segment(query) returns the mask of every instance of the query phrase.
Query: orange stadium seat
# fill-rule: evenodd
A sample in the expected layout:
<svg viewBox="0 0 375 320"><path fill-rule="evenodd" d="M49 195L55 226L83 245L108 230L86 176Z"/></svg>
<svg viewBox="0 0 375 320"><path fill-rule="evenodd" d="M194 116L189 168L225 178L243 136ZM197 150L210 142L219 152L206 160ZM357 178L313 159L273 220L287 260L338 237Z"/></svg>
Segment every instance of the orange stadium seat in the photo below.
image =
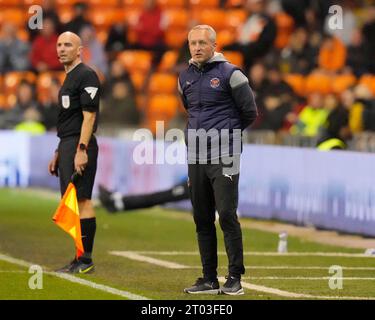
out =
<svg viewBox="0 0 375 320"><path fill-rule="evenodd" d="M304 96L305 94L305 79L303 75L299 74L286 74L284 77L284 79L291 87L296 94L300 96Z"/></svg>
<svg viewBox="0 0 375 320"><path fill-rule="evenodd" d="M341 69L345 65L347 50L345 46L340 39L334 37L331 46L324 46L324 41L320 48L318 58L318 63L319 67L328 71L337 71Z"/></svg>
<svg viewBox="0 0 375 320"><path fill-rule="evenodd" d="M143 86L145 81L146 75L144 72L135 71L130 74L130 77L134 86L136 91L139 92L142 90Z"/></svg>
<svg viewBox="0 0 375 320"><path fill-rule="evenodd" d="M27 42L28 40L29 42L29 34L25 28L20 27L17 31L17 35L19 39Z"/></svg>
<svg viewBox="0 0 375 320"><path fill-rule="evenodd" d="M162 58L159 64L158 69L159 72L165 72L170 70L175 66L177 62L178 56L179 55L177 50L169 50L164 53Z"/></svg>
<svg viewBox="0 0 375 320"><path fill-rule="evenodd" d="M126 9L131 8L142 8L144 5L145 0L122 0L123 7L124 5Z"/></svg>
<svg viewBox="0 0 375 320"><path fill-rule="evenodd" d="M22 0L0 0L0 7L8 7L12 6L13 7L22 5Z"/></svg>
<svg viewBox="0 0 375 320"><path fill-rule="evenodd" d="M226 28L231 28L236 29L240 27L246 20L248 15L245 9L233 9L231 10L227 10L226 13Z"/></svg>
<svg viewBox="0 0 375 320"><path fill-rule="evenodd" d="M92 8L105 7L107 8L112 7L117 7L119 3L119 1L117 0L87 0L88 5Z"/></svg>
<svg viewBox="0 0 375 320"><path fill-rule="evenodd" d="M60 19L60 20L63 24L67 23L71 21L73 17L73 12L74 14L72 7L60 7L58 10L58 15Z"/></svg>
<svg viewBox="0 0 375 320"><path fill-rule="evenodd" d="M72 6L79 1L75 0L56 0L56 3L58 7L63 6L67 7L68 6Z"/></svg>
<svg viewBox="0 0 375 320"><path fill-rule="evenodd" d="M166 128L170 120L175 116L177 111L179 107L179 102L178 98L174 95L155 95L151 96L148 102L148 106L146 109L146 115L145 124L155 135L156 129L156 121L163 121Z"/></svg>
<svg viewBox="0 0 375 320"><path fill-rule="evenodd" d="M117 57L124 67L129 73L131 73L135 71L139 71L148 72L151 66L152 58L152 53L148 51L142 50L125 50L120 53Z"/></svg>
<svg viewBox="0 0 375 320"><path fill-rule="evenodd" d="M342 92L349 88L350 87L356 84L357 80L355 76L352 74L346 74L342 75L338 75L333 78L332 84L332 88L333 92L337 94Z"/></svg>
<svg viewBox="0 0 375 320"><path fill-rule="evenodd" d="M63 71L61 72L44 72L38 75L36 82L36 87L38 99L39 102L45 103L49 96L49 92L52 81L53 78L57 78L59 80L60 84L62 84L65 77L65 72Z"/></svg>
<svg viewBox="0 0 375 320"><path fill-rule="evenodd" d="M23 0L21 1L24 7L28 6L26 7L28 7L32 5L41 5L43 4L43 0Z"/></svg>
<svg viewBox="0 0 375 320"><path fill-rule="evenodd" d="M243 7L245 4L246 0L227 0L225 4L225 7L228 8L232 8Z"/></svg>
<svg viewBox="0 0 375 320"><path fill-rule="evenodd" d="M187 40L188 30L186 29L167 29L165 33L165 41L168 46L173 49L177 49L181 48L186 41Z"/></svg>
<svg viewBox="0 0 375 320"><path fill-rule="evenodd" d="M217 51L221 51L221 48L232 43L236 40L236 34L231 31L227 29L217 32Z"/></svg>
<svg viewBox="0 0 375 320"><path fill-rule="evenodd" d="M275 45L278 49L282 49L283 48L288 44L289 40L294 28L294 22L293 18L289 15L283 12L278 12L274 17L276 23L277 29L277 35L275 41Z"/></svg>
<svg viewBox="0 0 375 320"><path fill-rule="evenodd" d="M332 79L330 76L320 73L312 73L306 77L306 81L305 86L306 94L316 93L327 94L332 93Z"/></svg>
<svg viewBox="0 0 375 320"><path fill-rule="evenodd" d="M234 51L224 51L222 52L226 59L231 63L236 65L241 68L243 67L243 59L244 61L242 54L238 52Z"/></svg>
<svg viewBox="0 0 375 320"><path fill-rule="evenodd" d="M161 8L165 9L176 8L185 8L186 6L186 0L158 0L158 4L159 4Z"/></svg>
<svg viewBox="0 0 375 320"><path fill-rule="evenodd" d="M174 95L162 94L158 94L156 95L152 95L149 100L149 104L147 110L147 115L153 118L160 118L157 120L168 120L175 116L176 112L178 108L179 102L178 98Z"/></svg>
<svg viewBox="0 0 375 320"><path fill-rule="evenodd" d="M211 26L217 31L224 29L226 26L226 15L225 11L221 9L209 8L197 8L193 10L192 15L192 19L193 19L199 22L199 24L206 24Z"/></svg>
<svg viewBox="0 0 375 320"><path fill-rule="evenodd" d="M358 84L361 84L368 87L374 96L375 94L375 76L374 76L370 74L363 74L359 79Z"/></svg>
<svg viewBox="0 0 375 320"><path fill-rule="evenodd" d="M167 19L168 27L169 28L178 28L182 29L188 27L189 19L189 15L187 11L183 9L167 9L163 12Z"/></svg>
<svg viewBox="0 0 375 320"><path fill-rule="evenodd" d="M104 27L108 27L115 23L120 22L125 20L125 13L123 10L102 8L100 9L94 9L90 11L88 15L88 19L94 24L94 26L99 28Z"/></svg>
<svg viewBox="0 0 375 320"><path fill-rule="evenodd" d="M4 86L3 84L5 94L7 95L15 93L20 82L24 79L32 83L35 83L36 79L36 75L34 73L27 71L21 72L13 71L15 72L10 72L5 74L4 77Z"/></svg>
<svg viewBox="0 0 375 320"><path fill-rule="evenodd" d="M4 95L0 93L0 109L5 109L7 107L6 104L6 99Z"/></svg>
<svg viewBox="0 0 375 320"><path fill-rule="evenodd" d="M100 27L97 27L96 29L96 33L97 39L103 44L101 45L105 45L106 41L108 36L109 28L108 26L104 26Z"/></svg>
<svg viewBox="0 0 375 320"><path fill-rule="evenodd" d="M175 93L177 86L177 78L174 74L162 73L154 73L151 77L149 83L148 92L151 94L171 94Z"/></svg>
<svg viewBox="0 0 375 320"><path fill-rule="evenodd" d="M29 17L28 11L26 10L15 8L4 8L6 9L0 11L0 24L7 21L11 22L12 24L20 27L24 27Z"/></svg>
<svg viewBox="0 0 375 320"><path fill-rule="evenodd" d="M123 11L124 15L124 21L128 23L130 26L134 26L138 20L139 14L140 16L141 11L139 8L135 8L127 9L127 8Z"/></svg>
<svg viewBox="0 0 375 320"><path fill-rule="evenodd" d="M189 0L190 7L193 8L201 8L199 9L206 8L218 8L219 6L219 0Z"/></svg>

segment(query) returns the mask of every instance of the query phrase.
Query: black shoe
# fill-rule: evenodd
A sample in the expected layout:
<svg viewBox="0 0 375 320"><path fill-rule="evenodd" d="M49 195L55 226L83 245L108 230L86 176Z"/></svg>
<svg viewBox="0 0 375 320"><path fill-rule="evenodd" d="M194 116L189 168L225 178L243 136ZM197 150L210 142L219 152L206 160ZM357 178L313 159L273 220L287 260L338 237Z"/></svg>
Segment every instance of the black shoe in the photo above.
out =
<svg viewBox="0 0 375 320"><path fill-rule="evenodd" d="M212 281L204 278L198 278L196 282L192 287L186 288L184 290L185 293L194 294L219 294L220 290L220 286L219 285L218 280L216 280Z"/></svg>
<svg viewBox="0 0 375 320"><path fill-rule="evenodd" d="M70 263L64 266L63 267L56 270L57 273L69 273L70 269L74 267L74 265L78 263L78 261L75 257Z"/></svg>
<svg viewBox="0 0 375 320"><path fill-rule="evenodd" d="M68 273L79 274L84 274L93 273L95 269L94 265L92 261L88 263L84 263L81 259L77 259L79 260L70 268Z"/></svg>
<svg viewBox="0 0 375 320"><path fill-rule="evenodd" d="M232 295L243 295L244 293L244 291L241 285L240 278L239 278L232 276L227 276L226 278L227 280L221 289L221 293L223 294Z"/></svg>
<svg viewBox="0 0 375 320"><path fill-rule="evenodd" d="M113 213L117 212L118 211L115 205L114 201L112 197L112 193L101 185L99 185L99 199L102 205L108 212Z"/></svg>

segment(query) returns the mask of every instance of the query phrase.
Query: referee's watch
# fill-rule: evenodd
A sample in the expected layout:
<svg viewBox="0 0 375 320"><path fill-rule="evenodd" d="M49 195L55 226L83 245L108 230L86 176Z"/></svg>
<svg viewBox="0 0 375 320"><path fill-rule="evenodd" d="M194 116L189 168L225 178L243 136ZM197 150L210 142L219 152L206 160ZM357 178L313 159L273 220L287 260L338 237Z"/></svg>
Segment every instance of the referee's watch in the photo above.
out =
<svg viewBox="0 0 375 320"><path fill-rule="evenodd" d="M82 151L87 151L87 147L84 143L80 143L78 147L79 150Z"/></svg>

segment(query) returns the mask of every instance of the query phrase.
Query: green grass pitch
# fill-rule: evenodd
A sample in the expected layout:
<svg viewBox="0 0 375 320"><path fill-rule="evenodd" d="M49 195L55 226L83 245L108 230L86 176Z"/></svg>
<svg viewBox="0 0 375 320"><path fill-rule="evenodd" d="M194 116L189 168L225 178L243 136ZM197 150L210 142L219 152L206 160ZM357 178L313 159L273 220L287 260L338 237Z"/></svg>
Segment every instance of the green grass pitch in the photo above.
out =
<svg viewBox="0 0 375 320"><path fill-rule="evenodd" d="M102 208L97 208L97 231L94 250L95 273L88 275L80 275L75 278L116 290L151 299L208 299L212 300L251 299L323 299L332 297L339 298L375 298L375 259L371 257L324 255L313 256L307 255L268 255L264 253L276 253L278 239L278 235L249 228L243 228L246 273L243 279L245 295L236 297L201 295L187 295L182 292L183 288L192 284L201 274L200 260L198 255L194 223L190 214L158 207L152 209L133 211L125 214L109 215ZM73 240L53 223L51 218L58 204L58 199L51 199L31 190L9 189L0 189L0 299L126 299L127 297L79 283L60 278L49 272L69 262L74 254ZM289 237L288 246L289 252L362 253L363 250L336 247L306 241L296 237ZM27 267L2 258L1 255L41 265L46 272L43 276L43 289L30 290L28 283L31 276ZM329 287L329 268L332 264L343 267L343 288L334 290ZM227 264L221 229L217 226L218 233L219 267L219 277L225 277ZM125 252L126 257L112 254L115 251Z"/></svg>

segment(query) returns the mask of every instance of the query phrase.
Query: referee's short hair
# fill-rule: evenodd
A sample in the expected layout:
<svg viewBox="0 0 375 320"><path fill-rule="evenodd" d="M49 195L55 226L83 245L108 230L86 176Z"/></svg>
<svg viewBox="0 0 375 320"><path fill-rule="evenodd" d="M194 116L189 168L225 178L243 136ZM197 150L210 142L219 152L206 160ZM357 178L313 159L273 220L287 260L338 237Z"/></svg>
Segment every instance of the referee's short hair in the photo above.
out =
<svg viewBox="0 0 375 320"><path fill-rule="evenodd" d="M188 38L189 40L190 34L191 32L195 30L207 30L209 33L209 38L213 44L214 43L216 42L216 31L209 25L196 25L189 31Z"/></svg>

